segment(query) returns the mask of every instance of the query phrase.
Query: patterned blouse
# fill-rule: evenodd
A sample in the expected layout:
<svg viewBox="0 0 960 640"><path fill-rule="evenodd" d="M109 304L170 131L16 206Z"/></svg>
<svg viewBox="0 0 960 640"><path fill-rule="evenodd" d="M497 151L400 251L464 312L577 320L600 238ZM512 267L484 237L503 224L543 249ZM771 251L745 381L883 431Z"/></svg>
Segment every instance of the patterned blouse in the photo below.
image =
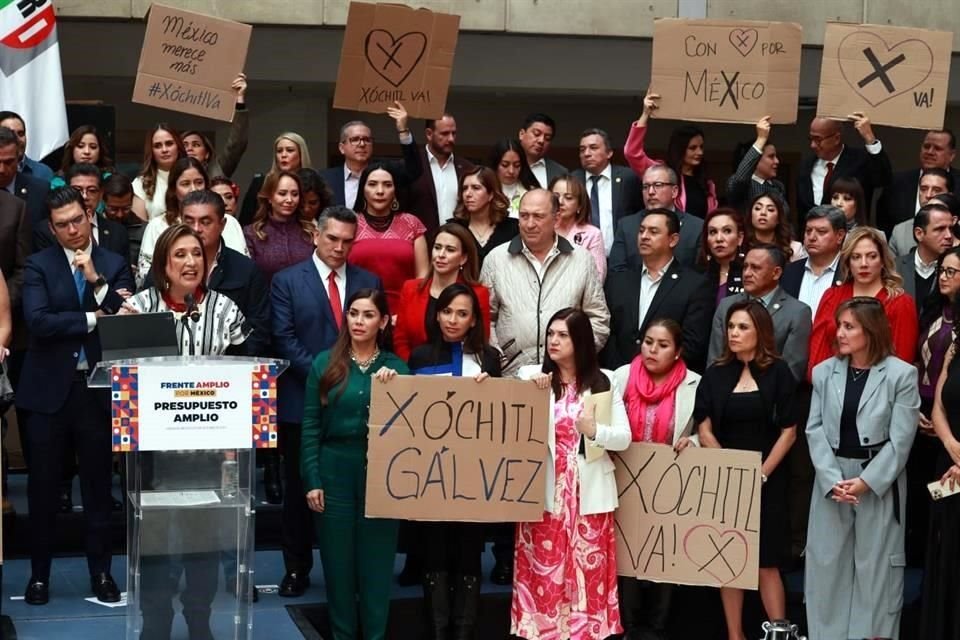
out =
<svg viewBox="0 0 960 640"><path fill-rule="evenodd" d="M242 344L252 332L247 326L244 315L231 299L214 291L207 291L199 305L200 319L193 325L194 345L194 355L223 355L230 346ZM127 302L141 313L167 312L171 310L155 287L151 287L129 298ZM173 312L181 355L188 355L190 351L190 335L182 319L183 313Z"/></svg>

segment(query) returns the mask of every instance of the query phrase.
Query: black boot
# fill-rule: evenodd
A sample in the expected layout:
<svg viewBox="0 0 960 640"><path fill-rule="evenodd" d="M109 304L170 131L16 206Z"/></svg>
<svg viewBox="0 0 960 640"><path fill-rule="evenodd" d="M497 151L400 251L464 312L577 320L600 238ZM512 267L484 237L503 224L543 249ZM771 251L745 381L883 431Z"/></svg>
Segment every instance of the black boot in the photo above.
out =
<svg viewBox="0 0 960 640"><path fill-rule="evenodd" d="M632 577L620 576L618 579L618 587L619 603L621 623L624 629L624 638L631 638L631 633L639 628L640 624L639 608L642 601L642 597L640 581Z"/></svg>
<svg viewBox="0 0 960 640"><path fill-rule="evenodd" d="M647 599L649 606L648 624L653 633L655 638L666 638L666 631L669 618L673 589L673 585L662 583L651 583Z"/></svg>
<svg viewBox="0 0 960 640"><path fill-rule="evenodd" d="M277 451L267 449L264 461L264 472L263 472L265 496L268 503L276 505L282 503L282 490L280 466L279 456Z"/></svg>
<svg viewBox="0 0 960 640"><path fill-rule="evenodd" d="M453 612L454 640L475 640L480 597L479 586L479 576L471 575L457 575L454 582L454 607Z"/></svg>
<svg viewBox="0 0 960 640"><path fill-rule="evenodd" d="M427 612L428 633L427 637L431 640L448 640L450 623L449 588L448 576L447 572L427 572L423 578L424 601Z"/></svg>

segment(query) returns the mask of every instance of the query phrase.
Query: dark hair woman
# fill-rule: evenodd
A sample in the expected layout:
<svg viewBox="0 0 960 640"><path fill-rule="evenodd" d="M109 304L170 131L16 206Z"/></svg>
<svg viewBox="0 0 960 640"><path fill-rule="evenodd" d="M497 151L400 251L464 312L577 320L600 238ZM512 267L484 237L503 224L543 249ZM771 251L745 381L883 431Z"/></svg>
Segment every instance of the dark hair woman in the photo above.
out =
<svg viewBox="0 0 960 640"><path fill-rule="evenodd" d="M917 430L920 403L916 367L896 357L886 310L882 301L872 296L859 296L845 300L835 310L837 354L818 365L813 371L813 390L806 433L815 474L808 524L804 586L809 636L813 638L898 638L904 585L904 501L907 458ZM950 636L936 633L918 637L941 638Z"/></svg>
<svg viewBox="0 0 960 640"><path fill-rule="evenodd" d="M479 264L472 236L466 228L456 223L447 223L438 228L431 250L431 264L427 277L408 280L403 285L400 296L400 305L396 310L396 319L394 337L395 352L403 359L408 359L415 348L431 339L430 328L436 326L433 322L440 294L453 283L463 283L473 290L479 302L480 325L488 336L490 318L488 289L479 282Z"/></svg>
<svg viewBox="0 0 960 640"><path fill-rule="evenodd" d="M461 522L422 522L417 524L424 572L423 588L429 619L430 639L447 640L452 629L454 638L467 640L475 637L478 612L481 563L486 525ZM443 289L437 300L436 311L430 318L432 341L415 348L408 363L412 373L419 375L447 375L471 377L479 383L490 377L501 377L499 352L486 342L480 303L473 289L465 284L455 283ZM448 600L452 592L453 608Z"/></svg>
<svg viewBox="0 0 960 640"><path fill-rule="evenodd" d="M82 125L72 132L68 141L64 148L64 153L59 173L62 177L74 164L83 163L96 165L102 172L104 179L114 171L113 163L106 145L106 141L94 125ZM52 181L51 188L61 186Z"/></svg>
<svg viewBox="0 0 960 640"><path fill-rule="evenodd" d="M644 334L639 353L632 362L617 369L613 376L616 386L624 391L623 398L634 442L645 442L672 446L679 452L691 444L698 445L698 438L692 431L696 392L701 376L687 369L682 358L682 327L675 320L660 318L651 321ZM626 637L641 636L644 632L665 637L674 585L644 581L622 576L619 581L620 611Z"/></svg>
<svg viewBox="0 0 960 640"><path fill-rule="evenodd" d="M319 172L311 168L303 168L297 172L301 188L301 206L305 217L309 220L315 221L322 211L333 204L333 195L329 187L321 176Z"/></svg>
<svg viewBox="0 0 960 640"><path fill-rule="evenodd" d="M790 262L806 258L807 254L800 242L793 240L791 227L788 217L786 201L776 191L757 195L749 204L747 214L744 219L745 243L748 248L757 244L772 244L778 246Z"/></svg>
<svg viewBox="0 0 960 640"><path fill-rule="evenodd" d="M776 351L772 318L760 302L749 300L731 305L726 317L726 337L722 356L706 370L697 390L694 417L701 445L705 447L758 451L762 454L761 477L763 485L759 518L760 535L759 558L759 590L768 619L783 619L786 613L785 593L779 567L789 558L789 529L787 525L787 474L782 463L796 439L796 419L793 396L796 382L789 368ZM743 589L722 586L720 590L729 639L745 640L742 618Z"/></svg>
<svg viewBox="0 0 960 640"><path fill-rule="evenodd" d="M597 640L622 632L617 602L616 547L613 513L619 502L612 461L604 451L600 458L587 463L584 447L598 445L605 451L625 450L630 444L630 430L623 404L623 392L598 364L591 321L582 311L568 307L553 314L547 325L543 364L520 367L518 377L533 380L539 389L550 389L553 401L548 443L550 458L547 468L546 509L542 521L517 524L514 566L515 570L510 633L523 638L570 637L586 640ZM597 423L594 402L610 401L611 424Z"/></svg>
<svg viewBox="0 0 960 640"><path fill-rule="evenodd" d="M508 215L512 218L518 218L520 200L525 193L531 189L540 188L536 178L530 169L526 155L519 141L515 138L501 138L493 147L487 166L495 171L499 182L501 191L509 202Z"/></svg>
<svg viewBox="0 0 960 640"><path fill-rule="evenodd" d="M404 177L396 175L396 170L389 164L378 162L370 164L361 174L354 210L359 214L355 240L349 258L350 263L365 269L380 277L386 293L390 309L395 310L400 306L399 294L404 282L415 277L426 277L430 264L425 225L414 214L401 212L397 195L398 179Z"/></svg>
<svg viewBox="0 0 960 640"><path fill-rule="evenodd" d="M668 144L666 161L660 161L649 157L645 150L645 138L650 117L657 109L660 95L648 92L644 99L642 112L638 120L631 126L624 150L625 157L629 165L638 176L642 176L649 167L655 164L665 164L675 171L680 180L678 193L674 201L677 209L702 218L718 206L716 187L712 180L707 179L704 161L704 133L699 127L689 124L682 125L672 131Z"/></svg>
<svg viewBox="0 0 960 640"><path fill-rule="evenodd" d="M847 229L848 233L858 226L862 226L867 224L866 218L869 211L865 198L864 190L858 179L853 177L839 177L831 183L830 192L830 203L843 211L847 221Z"/></svg>
<svg viewBox="0 0 960 640"><path fill-rule="evenodd" d="M302 428L301 469L308 507L315 512L315 524L326 585L332 633L335 638L358 638L358 622L366 638L385 638L396 544L398 521L363 517L365 500L367 439L371 385L388 381L398 374L408 374L407 365L390 351L390 319L386 297L376 289L361 289L348 298L344 322L334 346L316 356L307 380Z"/></svg>
<svg viewBox="0 0 960 640"><path fill-rule="evenodd" d="M745 226L741 214L732 208L722 207L708 213L704 222L704 227L701 237L701 246L698 258L698 265L704 272L710 281L716 284L716 300L717 304L728 295L734 295L743 291L742 270L744 235Z"/></svg>

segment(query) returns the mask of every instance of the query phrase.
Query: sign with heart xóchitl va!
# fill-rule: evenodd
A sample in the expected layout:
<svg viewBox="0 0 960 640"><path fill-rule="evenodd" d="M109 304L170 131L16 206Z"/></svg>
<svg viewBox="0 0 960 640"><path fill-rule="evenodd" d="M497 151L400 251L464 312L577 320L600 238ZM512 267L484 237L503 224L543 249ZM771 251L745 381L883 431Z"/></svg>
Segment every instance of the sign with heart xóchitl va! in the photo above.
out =
<svg viewBox="0 0 960 640"><path fill-rule="evenodd" d="M615 516L618 574L651 581L679 584L756 589L758 584L761 479L759 452L689 447L678 456L670 446L637 442L625 451L610 453L614 461L619 503Z"/></svg>
<svg viewBox="0 0 960 640"><path fill-rule="evenodd" d="M912 28L859 24L827 23L825 34L818 101L818 116L844 119L854 111L867 113L873 123L917 129L940 129L943 125L947 94L953 37L949 32Z"/></svg>
<svg viewBox="0 0 960 640"><path fill-rule="evenodd" d="M397 100L403 104L412 118L440 118L444 111L458 35L460 17L394 4L376 4L352 2L349 9L333 104L335 108L382 113Z"/></svg>

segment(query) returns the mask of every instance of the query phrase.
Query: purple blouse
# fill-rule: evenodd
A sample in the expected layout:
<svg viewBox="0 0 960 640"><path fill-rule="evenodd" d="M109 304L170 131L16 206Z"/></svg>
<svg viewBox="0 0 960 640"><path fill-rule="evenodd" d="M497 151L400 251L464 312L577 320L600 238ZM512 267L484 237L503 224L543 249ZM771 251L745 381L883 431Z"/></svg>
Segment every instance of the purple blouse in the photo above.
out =
<svg viewBox="0 0 960 640"><path fill-rule="evenodd" d="M278 221L271 217L263 229L266 236L262 241L255 233L252 224L244 227L243 231L250 257L261 271L267 281L268 286L276 273L285 268L308 259L314 251L313 239L307 236L295 216L291 216L288 220Z"/></svg>
<svg viewBox="0 0 960 640"><path fill-rule="evenodd" d="M921 332L918 361L919 394L922 398L930 400L934 398L937 383L942 370L946 354L954 337L953 332L954 326L952 312L949 306L945 306L942 315Z"/></svg>

